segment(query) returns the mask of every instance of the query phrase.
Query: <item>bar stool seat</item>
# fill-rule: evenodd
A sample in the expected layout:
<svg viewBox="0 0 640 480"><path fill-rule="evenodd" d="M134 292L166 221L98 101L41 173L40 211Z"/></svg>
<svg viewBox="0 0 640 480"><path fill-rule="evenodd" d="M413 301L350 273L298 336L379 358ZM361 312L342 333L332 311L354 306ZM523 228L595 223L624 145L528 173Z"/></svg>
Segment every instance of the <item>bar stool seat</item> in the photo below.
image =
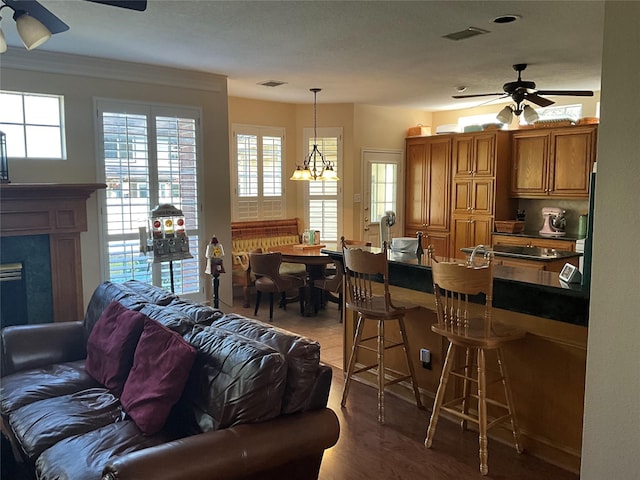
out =
<svg viewBox="0 0 640 480"><path fill-rule="evenodd" d="M479 449L480 473L485 476L488 472L488 449L487 430L509 421L517 452L522 453L515 408L503 355L502 346L525 337L525 331L492 322L491 311L493 277L491 262L481 267L445 262L439 263L432 258L432 269L437 317L437 323L432 326L432 331L448 339L449 344L425 440L425 447L431 448L440 412L443 411L461 420L461 426L464 431L468 422L476 423L479 434ZM452 400L444 401L450 375L462 379L462 391L456 391ZM492 372L487 371L485 353L491 350L496 351L498 371ZM489 397L487 389L491 383L501 383L503 392L493 398ZM470 307L469 296L483 294L485 298L484 306ZM488 419L488 404L496 417Z"/></svg>
<svg viewBox="0 0 640 480"><path fill-rule="evenodd" d="M347 309L357 312L358 316L352 349L350 355L345 381L341 405L345 407L351 383L355 374L377 368L378 406L378 421L384 424L384 393L387 386L410 379L418 408L423 408L417 385L415 371L412 361L404 320L405 312L418 306L396 302L392 302L389 290L388 275L387 247L385 242L381 253L373 253L357 247L350 249L342 238L342 244L346 285L346 298L345 305ZM385 351L402 347L407 363L407 374L398 373L385 368ZM356 361L359 349L376 352L377 363L355 369ZM385 335L385 323L398 320L400 341L392 340ZM368 320L375 321L377 325L377 334L363 338L364 323ZM381 288L384 290L382 295L373 293ZM383 283L375 282L382 276ZM385 380L388 375L391 379Z"/></svg>

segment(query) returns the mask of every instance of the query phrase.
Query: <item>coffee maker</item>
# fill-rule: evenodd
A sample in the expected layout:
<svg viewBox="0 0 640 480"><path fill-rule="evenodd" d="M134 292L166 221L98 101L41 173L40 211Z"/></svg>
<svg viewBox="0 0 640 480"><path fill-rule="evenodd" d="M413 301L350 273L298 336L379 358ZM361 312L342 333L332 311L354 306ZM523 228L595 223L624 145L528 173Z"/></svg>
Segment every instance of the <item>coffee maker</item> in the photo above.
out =
<svg viewBox="0 0 640 480"><path fill-rule="evenodd" d="M545 207L541 209L544 223L542 228L539 232L540 235L547 236L565 236L566 221L565 216L566 211L560 208L552 207Z"/></svg>

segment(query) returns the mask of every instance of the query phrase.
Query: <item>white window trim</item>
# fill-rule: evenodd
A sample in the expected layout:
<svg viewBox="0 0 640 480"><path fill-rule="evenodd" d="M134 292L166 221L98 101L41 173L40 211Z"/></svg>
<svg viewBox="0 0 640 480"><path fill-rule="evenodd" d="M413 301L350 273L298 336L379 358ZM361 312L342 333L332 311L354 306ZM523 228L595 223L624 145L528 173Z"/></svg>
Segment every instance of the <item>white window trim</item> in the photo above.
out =
<svg viewBox="0 0 640 480"><path fill-rule="evenodd" d="M207 231L203 212L203 162L204 154L202 138L202 109L198 107L175 106L176 105L119 100L99 97L93 97L93 104L95 115L99 117L101 111L113 111L137 114L147 114L152 109L154 116L196 116L196 145L197 159L196 164L197 178L197 194L198 226L196 233L192 229L187 232L188 236L197 235L200 243L199 248L204 249L207 240L205 232ZM109 274L109 268L107 250L107 237L105 217L106 201L106 190L97 190L98 208L98 224L100 255L101 277L103 281L107 279ZM95 155L97 168L97 182L106 182L103 146L103 133L99 127L101 123L98 117L94 123ZM210 281L210 277L204 273L204 269L199 268L199 292L181 294L179 297L201 303L207 300L205 284ZM149 155L149 165L156 162L155 155ZM150 194L157 187L150 185ZM150 145L150 148L155 150L155 145Z"/></svg>

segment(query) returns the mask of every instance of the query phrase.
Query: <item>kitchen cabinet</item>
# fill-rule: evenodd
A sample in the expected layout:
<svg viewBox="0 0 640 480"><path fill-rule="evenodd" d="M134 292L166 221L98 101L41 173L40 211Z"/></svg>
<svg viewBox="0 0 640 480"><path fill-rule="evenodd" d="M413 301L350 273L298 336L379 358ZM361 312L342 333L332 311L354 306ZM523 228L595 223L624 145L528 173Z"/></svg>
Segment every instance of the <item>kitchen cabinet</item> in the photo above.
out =
<svg viewBox="0 0 640 480"><path fill-rule="evenodd" d="M492 245L502 245L525 246L543 248L550 248L563 251L575 251L576 242L571 240L562 240L550 238L543 238L492 234Z"/></svg>
<svg viewBox="0 0 640 480"><path fill-rule="evenodd" d="M466 257L465 253L461 252L461 248L472 247L478 245L490 245L492 237L493 217L488 215L453 215L451 231L451 257L464 259Z"/></svg>
<svg viewBox="0 0 640 480"><path fill-rule="evenodd" d="M453 175L451 200L452 202L451 255L458 258L465 258L460 248L490 243L494 218L514 218L516 206L509 194L511 139L510 133L505 131L494 131L469 134L456 135L453 139L452 152Z"/></svg>
<svg viewBox="0 0 640 480"><path fill-rule="evenodd" d="M597 126L588 126L535 129L513 132L513 139L511 195L517 198L555 197L560 198L589 198L589 180L596 154Z"/></svg>
<svg viewBox="0 0 640 480"><path fill-rule="evenodd" d="M406 139L406 173L405 196L405 234L412 237L416 235L416 231L422 231L436 239L448 238L450 222L451 196L451 150L452 140L451 136L435 136L433 137L415 137ZM440 255L448 256L448 246L447 251L443 251ZM444 241L440 240L441 246Z"/></svg>

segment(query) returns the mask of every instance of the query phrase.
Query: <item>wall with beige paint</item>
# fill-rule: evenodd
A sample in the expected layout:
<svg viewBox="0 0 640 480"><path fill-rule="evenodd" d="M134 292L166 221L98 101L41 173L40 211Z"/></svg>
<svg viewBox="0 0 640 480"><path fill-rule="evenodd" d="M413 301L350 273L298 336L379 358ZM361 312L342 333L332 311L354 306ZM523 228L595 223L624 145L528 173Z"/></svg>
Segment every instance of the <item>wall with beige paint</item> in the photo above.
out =
<svg viewBox="0 0 640 480"><path fill-rule="evenodd" d="M229 206L229 185L213 179L229 177L229 168L226 76L206 75L208 89L188 88L189 72L181 72L182 85L162 85L151 82L132 81L110 78L100 78L70 73L51 73L35 70L31 62L41 54L48 62L56 56L47 52L10 52L2 68L2 89L63 95L65 100L66 138L68 159L63 161L43 160L9 160L9 176L13 183L93 183L97 180L94 99L98 97L116 100L200 107L202 114L203 181L203 222L206 237L215 232L223 244L230 244L229 208L216 208L216 205ZM99 254L98 202L94 193L87 203L88 213L88 232L81 234L83 287L86 304L96 286L101 280ZM129 78L136 78L136 65L112 62L111 67L120 69ZM232 294L229 282L221 282L221 300L231 305ZM20 65L21 57L25 58L26 69L7 67L12 61ZM203 273L202 280L210 291L210 278ZM175 71L157 69L159 73L165 72L168 76L175 75ZM72 65L79 65L77 58L70 61ZM70 60L69 56L61 56L60 61ZM90 62L86 59L88 72Z"/></svg>

